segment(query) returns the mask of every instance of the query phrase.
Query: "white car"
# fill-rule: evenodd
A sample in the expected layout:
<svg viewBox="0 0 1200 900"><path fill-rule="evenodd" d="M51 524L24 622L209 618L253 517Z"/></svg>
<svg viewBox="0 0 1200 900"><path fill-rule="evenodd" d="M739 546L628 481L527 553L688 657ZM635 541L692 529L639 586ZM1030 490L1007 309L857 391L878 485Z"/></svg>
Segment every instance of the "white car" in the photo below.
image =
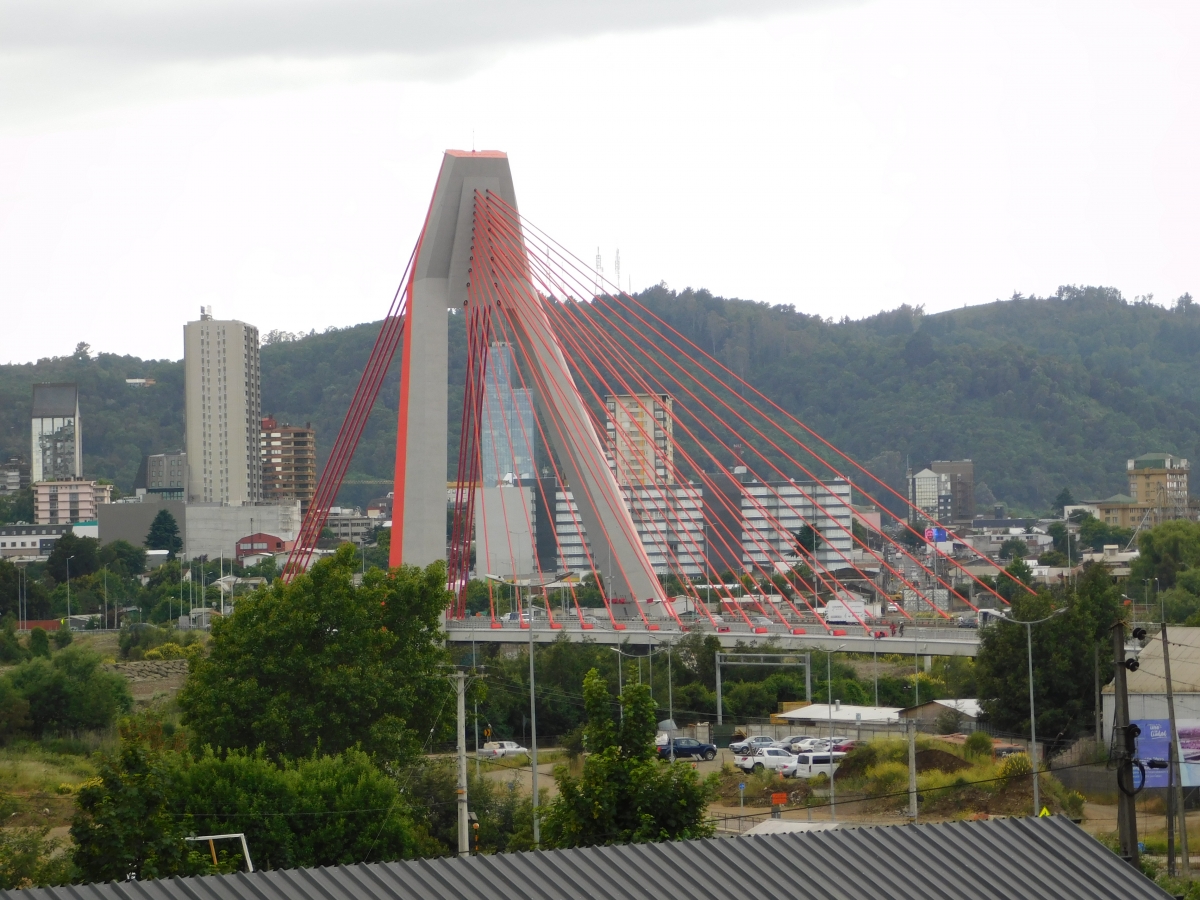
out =
<svg viewBox="0 0 1200 900"><path fill-rule="evenodd" d="M750 772L761 772L767 769L781 771L795 762L796 757L788 751L780 748L772 747L764 747L751 754L739 756L735 758L734 764L745 771Z"/></svg>
<svg viewBox="0 0 1200 900"><path fill-rule="evenodd" d="M847 755L842 752L817 752L813 753L802 753L795 757L792 763L780 770L780 774L789 778L796 777L808 779L820 774L826 774L831 778L836 771L841 759Z"/></svg>
<svg viewBox="0 0 1200 900"><path fill-rule="evenodd" d="M478 752L478 756L485 758L499 758L523 755L527 755L529 750L511 741L487 742Z"/></svg>

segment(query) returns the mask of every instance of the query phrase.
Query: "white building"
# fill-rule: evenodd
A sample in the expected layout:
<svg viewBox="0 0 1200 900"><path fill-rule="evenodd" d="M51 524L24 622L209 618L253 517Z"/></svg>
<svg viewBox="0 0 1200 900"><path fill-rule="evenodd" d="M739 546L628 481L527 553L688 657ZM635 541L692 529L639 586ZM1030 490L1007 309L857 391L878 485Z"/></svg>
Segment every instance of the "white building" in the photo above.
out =
<svg viewBox="0 0 1200 900"><path fill-rule="evenodd" d="M474 502L476 567L479 578L488 574L501 578L526 578L538 572L535 544L537 526L534 493L535 487L502 485L477 489Z"/></svg>
<svg viewBox="0 0 1200 900"><path fill-rule="evenodd" d="M236 506L262 501L261 465L259 449L259 436L261 417L259 345L258 328L238 321L214 321L210 307L203 307L200 320L185 324L185 390L186 450L189 476L187 500L196 503L215 503Z"/></svg>
<svg viewBox="0 0 1200 900"><path fill-rule="evenodd" d="M699 576L704 570L704 548L703 491L695 485L621 485L622 495L633 519L639 537L654 570L658 575ZM572 494L561 490L555 492L555 529L564 567L581 574L591 571L588 555L589 544Z"/></svg>
<svg viewBox="0 0 1200 900"><path fill-rule="evenodd" d="M765 483L752 481L741 486L743 564L750 570L773 571L779 559L795 557L798 533L807 525L821 535L816 551L817 562L826 567L842 566L851 559L853 546L852 532L854 515L850 483L842 478L825 483L810 481L792 481Z"/></svg>

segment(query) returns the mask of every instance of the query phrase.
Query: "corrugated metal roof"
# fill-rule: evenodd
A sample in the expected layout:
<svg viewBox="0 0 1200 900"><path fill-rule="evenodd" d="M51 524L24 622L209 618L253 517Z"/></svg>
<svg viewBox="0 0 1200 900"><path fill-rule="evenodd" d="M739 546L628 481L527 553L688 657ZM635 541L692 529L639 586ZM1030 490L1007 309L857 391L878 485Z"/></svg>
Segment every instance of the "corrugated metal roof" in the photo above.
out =
<svg viewBox="0 0 1200 900"><path fill-rule="evenodd" d="M74 417L77 411L78 399L77 383L41 383L33 385L32 410L32 418Z"/></svg>
<svg viewBox="0 0 1200 900"><path fill-rule="evenodd" d="M456 859L439 859L4 892L0 896L14 900L376 900L581 900L723 900L761 894L793 900L910 900L921 898L989 900L1161 900L1170 896L1064 817L850 828L809 833L507 854Z"/></svg>

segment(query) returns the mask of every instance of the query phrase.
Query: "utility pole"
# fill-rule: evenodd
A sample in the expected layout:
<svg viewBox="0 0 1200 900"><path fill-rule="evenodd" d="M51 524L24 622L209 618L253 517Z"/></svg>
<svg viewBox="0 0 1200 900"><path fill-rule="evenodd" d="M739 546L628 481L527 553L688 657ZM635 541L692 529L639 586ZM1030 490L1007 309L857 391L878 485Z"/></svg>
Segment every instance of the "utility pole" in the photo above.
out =
<svg viewBox="0 0 1200 900"><path fill-rule="evenodd" d="M916 747L915 743L916 725L916 719L910 719L905 721L908 740L909 772L909 805L908 816L915 823L918 817L916 763Z"/></svg>
<svg viewBox="0 0 1200 900"><path fill-rule="evenodd" d="M457 740L458 762L457 806L458 820L458 856L466 856L470 854L467 782L465 711L465 698L466 672L459 671L454 673L457 702Z"/></svg>
<svg viewBox="0 0 1200 900"><path fill-rule="evenodd" d="M534 652L534 627L533 602L532 595L528 602L529 620L528 624L529 632L529 663L530 685L531 754L532 796L532 826L534 849L540 849L540 827L538 809L538 764L535 687Z"/></svg>
<svg viewBox="0 0 1200 900"><path fill-rule="evenodd" d="M1164 672L1166 685L1170 734L1169 739L1168 774L1168 786L1169 796L1178 812L1182 874L1185 879L1190 879L1190 866L1184 798L1180 767L1171 671L1170 666L1167 626L1164 619L1162 624L1161 635L1163 646ZM1171 874L1175 874L1173 843L1169 839L1169 850L1168 861ZM1168 833L1170 836L1172 820L1168 812Z"/></svg>
<svg viewBox="0 0 1200 900"><path fill-rule="evenodd" d="M1103 743L1102 721L1103 723L1102 701L1099 654L1099 645L1098 643L1094 645L1095 693L1095 741L1098 747Z"/></svg>
<svg viewBox="0 0 1200 900"><path fill-rule="evenodd" d="M1136 736L1132 731L1129 716L1124 640L1124 624L1118 621L1112 628L1112 642L1115 668L1114 689L1115 709L1113 729L1114 745L1116 749L1118 800L1118 832L1122 856L1136 869L1140 869L1132 759Z"/></svg>

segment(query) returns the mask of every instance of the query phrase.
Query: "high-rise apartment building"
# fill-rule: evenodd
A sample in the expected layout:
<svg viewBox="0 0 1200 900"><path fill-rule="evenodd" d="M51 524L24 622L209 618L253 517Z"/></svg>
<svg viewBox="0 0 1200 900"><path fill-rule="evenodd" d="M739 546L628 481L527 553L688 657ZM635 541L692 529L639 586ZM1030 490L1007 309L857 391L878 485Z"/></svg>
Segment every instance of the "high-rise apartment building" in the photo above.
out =
<svg viewBox="0 0 1200 900"><path fill-rule="evenodd" d="M851 557L853 546L853 512L850 483L843 479L833 479L827 482L803 481L782 481L766 483L750 481L743 484L741 497L743 562L748 571L770 570L773 562L796 554L798 536L807 525L819 535L815 554L817 562L824 567L844 565Z"/></svg>
<svg viewBox="0 0 1200 900"><path fill-rule="evenodd" d="M509 344L497 342L488 347L485 365L485 397L482 411L481 432L481 478L484 486L491 487L517 479L534 477L534 448L537 427L530 390L519 387L520 379L512 349Z"/></svg>
<svg viewBox="0 0 1200 900"><path fill-rule="evenodd" d="M968 523L975 518L974 468L973 461L969 459L963 460L935 460L930 463L929 469L936 474L946 476L951 500L950 521L964 523Z"/></svg>
<svg viewBox="0 0 1200 900"><path fill-rule="evenodd" d="M82 477L82 442L78 388L76 383L45 383L33 385L31 428L31 482L51 481Z"/></svg>
<svg viewBox="0 0 1200 900"><path fill-rule="evenodd" d="M9 496L17 493L29 487L31 483L30 467L22 458L13 456L9 458L6 462L0 465L0 497Z"/></svg>
<svg viewBox="0 0 1200 900"><path fill-rule="evenodd" d="M259 344L258 328L238 321L212 319L211 307L203 307L200 320L185 324L185 388L186 448L189 472L187 498L191 502L215 503L236 506L262 501L261 465L259 447L261 419Z"/></svg>
<svg viewBox="0 0 1200 900"><path fill-rule="evenodd" d="M1129 495L1136 504L1155 508L1159 520L1184 517L1188 508L1190 467L1188 460L1171 454L1158 452L1145 454L1127 461Z"/></svg>
<svg viewBox="0 0 1200 900"><path fill-rule="evenodd" d="M919 526L925 520L947 523L951 521L953 513L953 502L952 483L950 475L939 473L930 468L925 468L915 473L909 472L907 477L909 501L916 509L909 509L909 521L915 526Z"/></svg>
<svg viewBox="0 0 1200 900"><path fill-rule="evenodd" d="M606 398L608 411L606 452L609 465L620 485L644 485L669 483L673 478L673 430L671 414L674 400L669 394L638 394L634 395L611 395Z"/></svg>
<svg viewBox="0 0 1200 900"><path fill-rule="evenodd" d="M151 454L146 457L146 489L148 493L164 495L165 499L184 499L187 489L188 470L186 452L175 451L170 453Z"/></svg>
<svg viewBox="0 0 1200 900"><path fill-rule="evenodd" d="M268 502L279 503L300 502L302 513L306 513L314 495L317 482L315 432L308 422L304 427L278 423L272 416L261 419L261 430L259 436L263 496Z"/></svg>
<svg viewBox="0 0 1200 900"><path fill-rule="evenodd" d="M97 506L111 502L112 485L77 479L36 482L34 486L35 523L52 525L95 521L98 517Z"/></svg>

